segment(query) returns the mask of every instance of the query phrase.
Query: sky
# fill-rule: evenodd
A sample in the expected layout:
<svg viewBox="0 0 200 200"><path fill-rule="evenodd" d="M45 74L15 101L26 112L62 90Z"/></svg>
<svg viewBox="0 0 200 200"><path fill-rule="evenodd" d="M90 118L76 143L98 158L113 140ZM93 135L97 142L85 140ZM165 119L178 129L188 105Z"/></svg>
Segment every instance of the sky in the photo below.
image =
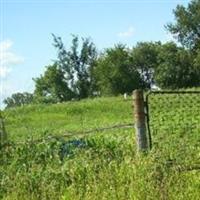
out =
<svg viewBox="0 0 200 200"><path fill-rule="evenodd" d="M32 93L34 89L34 83L32 79L40 76L44 71L46 66L53 63L56 58L57 52L53 45L52 33L61 37L67 48L71 45L71 33L83 37L91 37L92 41L96 44L98 50L102 52L105 48L112 47L118 43L123 43L132 48L137 42L146 41L159 41L166 42L174 39L166 30L164 26L168 23L174 22L173 10L179 4L186 6L191 1L187 0L0 0L0 108L4 107L2 100L14 93L27 91Z"/></svg>

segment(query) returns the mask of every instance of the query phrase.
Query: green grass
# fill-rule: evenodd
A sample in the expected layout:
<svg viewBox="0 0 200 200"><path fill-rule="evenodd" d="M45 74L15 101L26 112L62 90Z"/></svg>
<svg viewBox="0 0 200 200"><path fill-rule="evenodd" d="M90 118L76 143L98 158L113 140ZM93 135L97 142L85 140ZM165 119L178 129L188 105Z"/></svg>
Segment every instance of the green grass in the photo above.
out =
<svg viewBox="0 0 200 200"><path fill-rule="evenodd" d="M62 135L67 131L74 131L89 130L94 128L133 122L133 110L131 101L124 101L122 97L102 98L52 105L37 105L14 109L6 110L4 114L6 125L10 140L14 142L13 145L1 149L0 154L0 199L9 200L17 199L22 200L60 199L61 200L112 200L118 200L173 199L171 200L187 199L194 200L199 199L200 192L200 148L199 125L192 129L188 127L184 127L185 121L191 119L194 125L199 119L199 111L195 105L196 97L175 98L171 106L167 105L166 100L162 100L158 95L150 99L150 123L152 131L153 143L153 149L147 154L138 154L136 148L134 130L129 128L125 129L117 129L96 133L92 133L86 136L75 136L71 138L64 138L48 140L44 139L37 143L34 142L35 139L44 138L49 135ZM82 147L76 148L70 145L70 152L61 158L61 153L62 145L69 140L80 139L85 142ZM20 141L24 143L20 145L14 144ZM191 98L191 102L187 99Z"/></svg>
<svg viewBox="0 0 200 200"><path fill-rule="evenodd" d="M69 102L61 104L47 105L33 105L25 107L7 110L4 115L6 119L6 127L8 132L11 139L21 141L25 139L29 136L36 138L40 137L44 134L62 135L67 131L78 131L91 129L115 124L132 122L132 116L131 101L125 101L119 97L117 98L100 98L88 100L84 100L79 102Z"/></svg>

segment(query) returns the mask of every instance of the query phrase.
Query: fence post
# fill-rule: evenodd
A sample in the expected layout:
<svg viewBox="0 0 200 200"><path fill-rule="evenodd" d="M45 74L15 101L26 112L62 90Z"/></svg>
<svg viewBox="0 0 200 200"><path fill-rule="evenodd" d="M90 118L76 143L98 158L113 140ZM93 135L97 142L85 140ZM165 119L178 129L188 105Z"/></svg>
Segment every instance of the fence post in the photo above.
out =
<svg viewBox="0 0 200 200"><path fill-rule="evenodd" d="M0 146L7 141L7 134L5 128L4 120L2 115L0 110Z"/></svg>
<svg viewBox="0 0 200 200"><path fill-rule="evenodd" d="M145 113L143 91L141 90L135 90L133 93L133 98L134 102L133 103L134 109L135 127L136 135L136 139L138 151L147 151L148 149L148 143L146 131L146 126Z"/></svg>

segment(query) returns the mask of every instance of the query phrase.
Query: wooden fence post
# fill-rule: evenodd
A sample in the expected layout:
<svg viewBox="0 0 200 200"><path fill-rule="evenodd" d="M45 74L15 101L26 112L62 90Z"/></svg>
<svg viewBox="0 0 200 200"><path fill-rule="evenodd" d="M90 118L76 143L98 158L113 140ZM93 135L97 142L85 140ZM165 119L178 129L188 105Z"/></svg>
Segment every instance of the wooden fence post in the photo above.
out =
<svg viewBox="0 0 200 200"><path fill-rule="evenodd" d="M133 97L134 101L133 103L134 109L135 127L136 135L136 139L138 150L139 151L147 151L148 149L148 141L146 131L146 126L145 113L143 91L141 90L135 90L133 93Z"/></svg>
<svg viewBox="0 0 200 200"><path fill-rule="evenodd" d="M7 134L5 128L4 120L2 116L1 111L0 112L0 146L7 141Z"/></svg>

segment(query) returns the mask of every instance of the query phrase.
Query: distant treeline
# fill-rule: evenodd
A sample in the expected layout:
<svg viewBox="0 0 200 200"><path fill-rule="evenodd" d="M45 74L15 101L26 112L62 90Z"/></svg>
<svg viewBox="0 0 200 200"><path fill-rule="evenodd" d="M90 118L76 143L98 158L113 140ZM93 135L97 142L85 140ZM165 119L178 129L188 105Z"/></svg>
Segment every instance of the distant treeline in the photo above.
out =
<svg viewBox="0 0 200 200"><path fill-rule="evenodd" d="M25 93L16 93L4 100L6 107L12 107L32 103L53 103L66 101L74 99L80 99L100 95L116 95L126 93L130 93L135 89L150 89L155 86L164 89L175 89L195 87L200 87L200 0L193 0L185 7L178 5L174 11L175 19L175 23L166 24L166 29L177 39L177 43L169 42L163 44L160 42L140 42L132 48L128 48L123 44L117 44L112 48L108 48L99 53L90 38L80 38L74 35L72 37L71 47L67 48L60 37L53 35L54 45L57 51L57 60L51 65L47 66L44 74L37 78L33 79L35 83L35 89L33 94Z"/></svg>

